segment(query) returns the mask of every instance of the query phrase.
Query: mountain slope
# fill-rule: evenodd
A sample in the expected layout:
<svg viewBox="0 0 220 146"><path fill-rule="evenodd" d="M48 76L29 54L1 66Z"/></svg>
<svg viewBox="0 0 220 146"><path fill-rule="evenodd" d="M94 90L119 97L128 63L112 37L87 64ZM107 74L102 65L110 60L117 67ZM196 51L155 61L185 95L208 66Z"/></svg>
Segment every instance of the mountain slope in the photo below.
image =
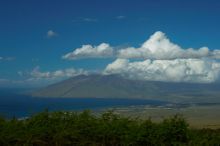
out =
<svg viewBox="0 0 220 146"><path fill-rule="evenodd" d="M43 97L96 97L121 98L125 97L128 98L139 98L148 97L149 94L153 94L157 89L157 86L150 82L148 83L141 81L137 81L125 79L117 75L104 75L106 76L100 75L80 75L53 85L51 85L47 87L33 93L34 96Z"/></svg>
<svg viewBox="0 0 220 146"><path fill-rule="evenodd" d="M102 98L135 98L160 99L176 101L182 100L191 101L202 100L215 101L219 100L220 94L220 88L219 84L203 84L181 83L173 83L161 82L149 81L131 80L123 78L118 75L100 75L97 74L93 75L80 75L58 83L51 85L47 87L34 92L32 95L38 97L72 97L83 98L83 97L87 98L91 97Z"/></svg>

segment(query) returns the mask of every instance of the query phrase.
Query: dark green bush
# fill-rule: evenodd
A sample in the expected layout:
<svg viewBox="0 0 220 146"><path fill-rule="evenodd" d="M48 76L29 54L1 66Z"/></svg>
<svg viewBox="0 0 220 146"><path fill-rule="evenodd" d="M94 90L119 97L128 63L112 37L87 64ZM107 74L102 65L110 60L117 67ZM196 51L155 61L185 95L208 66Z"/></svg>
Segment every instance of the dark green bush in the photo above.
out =
<svg viewBox="0 0 220 146"><path fill-rule="evenodd" d="M115 114L111 111L105 113L100 116L94 116L90 111L85 111L80 113L70 112L50 112L47 111L34 115L27 119L19 120L15 118L8 120L0 117L0 146L91 146L156 146L193 145L207 145L220 146L220 129L216 130L206 129L190 129L187 122L185 121L183 117L177 115L173 117L164 120L160 123L155 123L150 120L141 120L124 117Z"/></svg>

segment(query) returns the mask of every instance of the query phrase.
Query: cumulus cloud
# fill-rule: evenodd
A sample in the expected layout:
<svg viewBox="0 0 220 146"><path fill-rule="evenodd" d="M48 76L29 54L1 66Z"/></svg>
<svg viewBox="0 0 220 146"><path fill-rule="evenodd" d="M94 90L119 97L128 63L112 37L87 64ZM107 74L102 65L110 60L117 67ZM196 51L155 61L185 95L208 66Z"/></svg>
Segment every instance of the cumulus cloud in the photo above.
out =
<svg viewBox="0 0 220 146"><path fill-rule="evenodd" d="M136 58L155 59L167 59L186 58L200 58L209 56L209 50L207 47L203 47L199 49L192 49L194 48L184 49L182 48L178 45L171 42L162 31L157 31L146 41L144 42L140 48L129 47L129 48L122 49L118 51L118 57L121 58Z"/></svg>
<svg viewBox="0 0 220 146"><path fill-rule="evenodd" d="M220 63L212 60L194 59L186 59L164 60L152 60L148 59L143 61L139 61L131 62L127 59L117 59L112 63L107 66L104 72L104 74L120 74L125 77L128 78L132 79L156 81L187 82L204 83L208 83L213 82L219 80L220 70Z"/></svg>
<svg viewBox="0 0 220 146"><path fill-rule="evenodd" d="M47 33L47 38L51 38L59 36L58 35L55 31L51 30L48 30Z"/></svg>
<svg viewBox="0 0 220 146"><path fill-rule="evenodd" d="M86 45L84 45L80 48L75 49L74 51L67 54L63 56L63 59L74 60L74 59L89 58L102 58L111 57L129 59L133 58L144 59L158 59L162 60L175 59L199 58L209 58L220 59L220 50L211 50L210 51L208 47L202 47L198 49L191 48L185 49L174 43L170 41L168 37L163 32L159 31L157 31L147 40L139 47L138 48L132 47L126 47L118 49L117 47L112 47L108 44L107 43L103 43L98 46Z"/></svg>
<svg viewBox="0 0 220 146"><path fill-rule="evenodd" d="M220 50L211 50L206 47L202 47L198 49L191 48L185 49L174 43L170 41L168 37L161 31L157 31L144 42L141 46L137 48L133 47L119 47L121 48L111 47L109 44L103 43L97 46L88 45L84 45L80 48L75 49L74 51L67 54L63 56L63 59L74 60L74 59L91 58L99 58L114 57L117 59L108 65L103 72L105 74L120 74L125 77L132 79L145 80L157 81L178 82L184 82L207 83L214 82L220 80L220 63L218 59L220 59ZM139 59L139 61L130 61L135 58Z"/></svg>
<svg viewBox="0 0 220 146"><path fill-rule="evenodd" d="M117 54L118 59L112 63L107 66L104 72L106 74L120 74L125 77L132 79L145 80L157 81L180 82L185 82L208 83L218 81L220 77L220 63L215 59L220 59L220 50L216 50L210 51L207 47L203 47L199 49L195 49L191 48L185 49L182 48L178 45L171 42L166 36L163 32L158 31L153 34L149 39L142 44L140 48L131 47L119 50ZM136 61L132 62L128 59L133 58L140 58L145 59L142 61Z"/></svg>
<svg viewBox="0 0 220 146"><path fill-rule="evenodd" d="M66 54L67 55L62 56L63 59L71 60L85 58L95 58L112 57L113 55L113 49L109 44L105 43L101 43L100 45L96 46L88 45L84 45L80 48L75 49L74 51Z"/></svg>

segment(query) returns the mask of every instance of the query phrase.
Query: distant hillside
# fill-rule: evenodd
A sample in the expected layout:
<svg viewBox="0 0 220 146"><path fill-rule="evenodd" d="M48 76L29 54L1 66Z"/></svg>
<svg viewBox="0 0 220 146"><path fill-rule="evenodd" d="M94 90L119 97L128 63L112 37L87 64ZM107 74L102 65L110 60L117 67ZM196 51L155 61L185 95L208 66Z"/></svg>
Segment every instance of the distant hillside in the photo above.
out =
<svg viewBox="0 0 220 146"><path fill-rule="evenodd" d="M220 101L220 84L212 83L214 84L203 84L181 83L173 83L150 81L146 81L134 80L126 79L118 75L103 75L95 74L93 75L80 75L49 86L45 88L39 90L32 93L33 96L40 97L70 97L74 98L75 97L82 98L86 97L107 98L139 98L156 99L160 99L176 101L190 101L195 102L198 100L215 101Z"/></svg>

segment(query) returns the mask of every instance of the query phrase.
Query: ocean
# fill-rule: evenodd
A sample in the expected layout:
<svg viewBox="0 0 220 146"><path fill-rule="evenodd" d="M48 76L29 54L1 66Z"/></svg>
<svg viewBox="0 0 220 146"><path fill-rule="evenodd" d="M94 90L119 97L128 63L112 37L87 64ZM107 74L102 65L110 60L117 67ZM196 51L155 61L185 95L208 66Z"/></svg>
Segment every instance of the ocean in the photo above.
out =
<svg viewBox="0 0 220 146"><path fill-rule="evenodd" d="M33 114L46 110L46 109L50 111L71 111L92 110L98 110L108 108L120 107L129 106L146 105L157 106L161 106L166 104L168 103L164 101L152 100L139 99L111 98L105 99L107 98L39 98L17 93L12 90L0 90L0 116L8 118L16 117L19 118L31 116Z"/></svg>

